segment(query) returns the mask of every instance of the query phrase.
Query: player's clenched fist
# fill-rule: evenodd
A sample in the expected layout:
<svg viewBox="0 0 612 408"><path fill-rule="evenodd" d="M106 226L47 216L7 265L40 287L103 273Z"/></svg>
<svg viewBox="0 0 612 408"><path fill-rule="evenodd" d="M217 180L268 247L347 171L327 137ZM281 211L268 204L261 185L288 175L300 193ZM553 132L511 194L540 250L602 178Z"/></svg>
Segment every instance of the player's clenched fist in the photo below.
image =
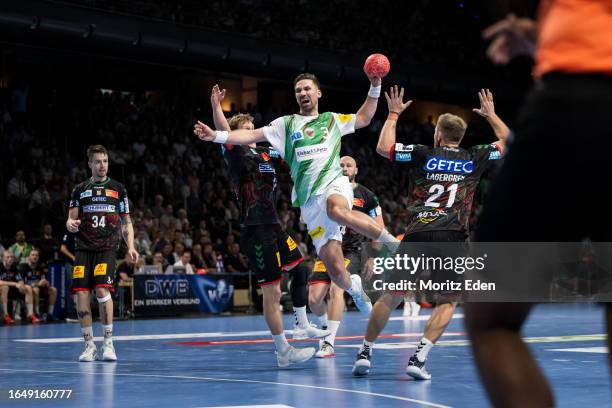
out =
<svg viewBox="0 0 612 408"><path fill-rule="evenodd" d="M67 230L72 233L76 233L78 230L81 221L77 219L69 219L66 223Z"/></svg>
<svg viewBox="0 0 612 408"><path fill-rule="evenodd" d="M216 133L209 127L203 123L199 121L198 120L194 126L194 134L196 134L199 138L200 139L206 141L212 141L215 139Z"/></svg>

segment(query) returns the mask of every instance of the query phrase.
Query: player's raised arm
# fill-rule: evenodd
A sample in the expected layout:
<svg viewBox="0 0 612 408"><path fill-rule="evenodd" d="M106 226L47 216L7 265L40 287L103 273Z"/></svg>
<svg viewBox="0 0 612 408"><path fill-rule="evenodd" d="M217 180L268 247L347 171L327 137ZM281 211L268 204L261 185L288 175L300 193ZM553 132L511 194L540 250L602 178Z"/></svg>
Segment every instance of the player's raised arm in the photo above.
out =
<svg viewBox="0 0 612 408"><path fill-rule="evenodd" d="M225 116L221 106L221 102L224 98L226 94L226 89L221 90L217 84L215 84L212 89L211 94L211 104L213 116L213 120L216 130L225 131L230 131L230 127L228 122Z"/></svg>
<svg viewBox="0 0 612 408"><path fill-rule="evenodd" d="M356 114L355 129L363 128L369 125L376 112L378 100L380 95L382 81L380 77L369 77L371 84L370 89L367 96L365 101Z"/></svg>
<svg viewBox="0 0 612 408"><path fill-rule="evenodd" d="M478 94L480 102L480 108L476 109L473 109L474 112L485 118L493 129L495 134L502 146L502 151L505 146L506 142L511 130L495 112L492 92L488 89L481 89Z"/></svg>
<svg viewBox="0 0 612 408"><path fill-rule="evenodd" d="M392 147L396 144L396 127L399 116L406 108L412 104L412 100L408 100L407 102L403 103L404 87L398 90L398 86L396 85L391 87L389 93L385 92L385 97L387 101L389 113L380 134L376 150L378 154L389 159Z"/></svg>
<svg viewBox="0 0 612 408"><path fill-rule="evenodd" d="M194 132L201 140L223 144L246 145L253 143L266 141L264 134L263 128L253 129L255 130L240 129L232 131L223 131L219 130L215 131L205 124L199 121L198 120L194 126Z"/></svg>

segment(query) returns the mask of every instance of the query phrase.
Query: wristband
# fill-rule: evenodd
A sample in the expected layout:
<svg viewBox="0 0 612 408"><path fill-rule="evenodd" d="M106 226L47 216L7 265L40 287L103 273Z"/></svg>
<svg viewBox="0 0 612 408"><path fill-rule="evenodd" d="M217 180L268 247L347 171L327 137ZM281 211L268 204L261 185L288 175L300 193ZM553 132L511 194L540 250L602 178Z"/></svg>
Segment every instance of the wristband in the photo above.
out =
<svg viewBox="0 0 612 408"><path fill-rule="evenodd" d="M229 132L225 131L216 131L216 135L214 140L213 141L213 142L223 144L225 144L228 138L228 136Z"/></svg>
<svg viewBox="0 0 612 408"><path fill-rule="evenodd" d="M374 98L378 98L380 97L381 89L381 85L377 86L370 85L369 91L368 92L368 96Z"/></svg>
<svg viewBox="0 0 612 408"><path fill-rule="evenodd" d="M388 121L397 121L399 117L399 113L390 111L387 118Z"/></svg>

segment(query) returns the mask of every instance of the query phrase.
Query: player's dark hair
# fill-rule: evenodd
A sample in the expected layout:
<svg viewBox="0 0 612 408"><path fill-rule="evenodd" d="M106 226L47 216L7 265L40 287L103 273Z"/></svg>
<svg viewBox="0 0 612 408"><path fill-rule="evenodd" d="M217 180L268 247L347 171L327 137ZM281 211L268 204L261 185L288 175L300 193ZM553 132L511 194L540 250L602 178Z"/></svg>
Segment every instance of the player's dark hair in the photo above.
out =
<svg viewBox="0 0 612 408"><path fill-rule="evenodd" d="M437 129L441 132L443 137L445 141L453 143L459 143L464 136L467 128L467 124L463 119L458 116L448 113L446 113L439 116L437 124Z"/></svg>
<svg viewBox="0 0 612 408"><path fill-rule="evenodd" d="M320 88L320 83L318 79L314 74L308 73L301 73L295 78L294 83L294 88L299 81L304 80L311 80L318 87L316 88Z"/></svg>
<svg viewBox="0 0 612 408"><path fill-rule="evenodd" d="M231 117L228 121L231 130L235 130L239 128L243 123L248 122L254 122L254 117L249 114L246 114L240 113Z"/></svg>
<svg viewBox="0 0 612 408"><path fill-rule="evenodd" d="M100 145L92 145L87 148L87 156L89 161L91 161L94 155L95 154L99 153L104 154L108 156L108 152L106 148L104 146Z"/></svg>

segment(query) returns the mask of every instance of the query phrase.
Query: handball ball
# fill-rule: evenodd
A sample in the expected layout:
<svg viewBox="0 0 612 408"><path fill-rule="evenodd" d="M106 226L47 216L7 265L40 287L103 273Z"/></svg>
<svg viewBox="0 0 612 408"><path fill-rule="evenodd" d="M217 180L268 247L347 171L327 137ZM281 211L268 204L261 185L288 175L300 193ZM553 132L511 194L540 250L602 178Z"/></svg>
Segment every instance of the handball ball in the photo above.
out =
<svg viewBox="0 0 612 408"><path fill-rule="evenodd" d="M381 54L371 54L366 60L364 66L364 71L368 77L385 77L389 73L390 69L390 63L388 59L385 55Z"/></svg>

